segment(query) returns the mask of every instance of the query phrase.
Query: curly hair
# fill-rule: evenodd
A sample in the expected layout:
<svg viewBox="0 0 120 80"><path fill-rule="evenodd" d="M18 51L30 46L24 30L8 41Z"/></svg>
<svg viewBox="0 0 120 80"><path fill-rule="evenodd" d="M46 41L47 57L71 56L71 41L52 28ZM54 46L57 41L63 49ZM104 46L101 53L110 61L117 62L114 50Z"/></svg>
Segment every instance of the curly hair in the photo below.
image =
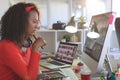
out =
<svg viewBox="0 0 120 80"><path fill-rule="evenodd" d="M28 26L27 27L28 23L28 19L30 11L34 11L33 10L37 12L39 17L39 12L37 6L36 8L35 4L31 3L18 3L14 5L9 8L6 13L2 16L1 20L2 26L1 24L2 39L6 39L17 42L19 44L21 44L22 39L24 38L27 32ZM27 7L31 7L29 6L34 6L28 10L26 10Z"/></svg>

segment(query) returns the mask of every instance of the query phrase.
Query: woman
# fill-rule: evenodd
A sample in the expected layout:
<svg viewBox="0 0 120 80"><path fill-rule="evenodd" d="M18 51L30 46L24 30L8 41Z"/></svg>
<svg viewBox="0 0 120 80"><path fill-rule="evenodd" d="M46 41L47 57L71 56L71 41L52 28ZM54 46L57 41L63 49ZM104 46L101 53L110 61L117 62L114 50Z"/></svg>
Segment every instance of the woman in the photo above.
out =
<svg viewBox="0 0 120 80"><path fill-rule="evenodd" d="M35 80L37 79L37 75L39 70L39 66L40 54L38 50L38 48L43 46L46 45L46 42L40 37L33 41L31 39L36 32L36 31L39 27L40 20L39 19L39 12L37 8L34 4L30 3L19 3L10 7L7 11L3 16L1 20L2 23L1 28L2 34L2 38L0 42L0 80Z"/></svg>

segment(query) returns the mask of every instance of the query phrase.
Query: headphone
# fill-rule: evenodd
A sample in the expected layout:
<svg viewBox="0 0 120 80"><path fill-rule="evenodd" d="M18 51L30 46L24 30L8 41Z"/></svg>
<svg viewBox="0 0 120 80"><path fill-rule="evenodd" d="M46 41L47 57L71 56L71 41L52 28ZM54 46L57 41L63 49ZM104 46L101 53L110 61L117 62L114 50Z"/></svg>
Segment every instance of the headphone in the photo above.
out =
<svg viewBox="0 0 120 80"><path fill-rule="evenodd" d="M25 42L23 46L24 47L30 47L31 43L32 45L32 41L29 37Z"/></svg>

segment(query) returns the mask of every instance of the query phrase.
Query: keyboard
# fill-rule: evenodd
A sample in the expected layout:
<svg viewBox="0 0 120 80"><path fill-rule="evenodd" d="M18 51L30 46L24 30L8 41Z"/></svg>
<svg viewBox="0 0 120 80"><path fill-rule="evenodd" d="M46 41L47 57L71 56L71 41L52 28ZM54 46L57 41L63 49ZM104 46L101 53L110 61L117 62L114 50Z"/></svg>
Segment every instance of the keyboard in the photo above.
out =
<svg viewBox="0 0 120 80"><path fill-rule="evenodd" d="M62 68L61 70L66 77L67 75L69 79L67 80L79 80L71 68Z"/></svg>
<svg viewBox="0 0 120 80"><path fill-rule="evenodd" d="M49 63L60 66L64 65L64 63L56 61L50 61Z"/></svg>

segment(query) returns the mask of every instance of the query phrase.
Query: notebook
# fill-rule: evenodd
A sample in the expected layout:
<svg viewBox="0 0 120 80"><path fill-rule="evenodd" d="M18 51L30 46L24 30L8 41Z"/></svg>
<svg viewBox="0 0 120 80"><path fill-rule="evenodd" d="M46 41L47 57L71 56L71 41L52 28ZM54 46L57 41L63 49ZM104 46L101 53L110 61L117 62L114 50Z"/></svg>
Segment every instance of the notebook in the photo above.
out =
<svg viewBox="0 0 120 80"><path fill-rule="evenodd" d="M76 50L77 52L78 44L69 43L61 42L60 41L58 48L57 49L57 53L56 51L54 58L53 56L51 61L48 61L48 59L41 59L40 61L40 65L47 68L52 69L61 68L66 67L70 67L72 64L73 60L75 56Z"/></svg>

